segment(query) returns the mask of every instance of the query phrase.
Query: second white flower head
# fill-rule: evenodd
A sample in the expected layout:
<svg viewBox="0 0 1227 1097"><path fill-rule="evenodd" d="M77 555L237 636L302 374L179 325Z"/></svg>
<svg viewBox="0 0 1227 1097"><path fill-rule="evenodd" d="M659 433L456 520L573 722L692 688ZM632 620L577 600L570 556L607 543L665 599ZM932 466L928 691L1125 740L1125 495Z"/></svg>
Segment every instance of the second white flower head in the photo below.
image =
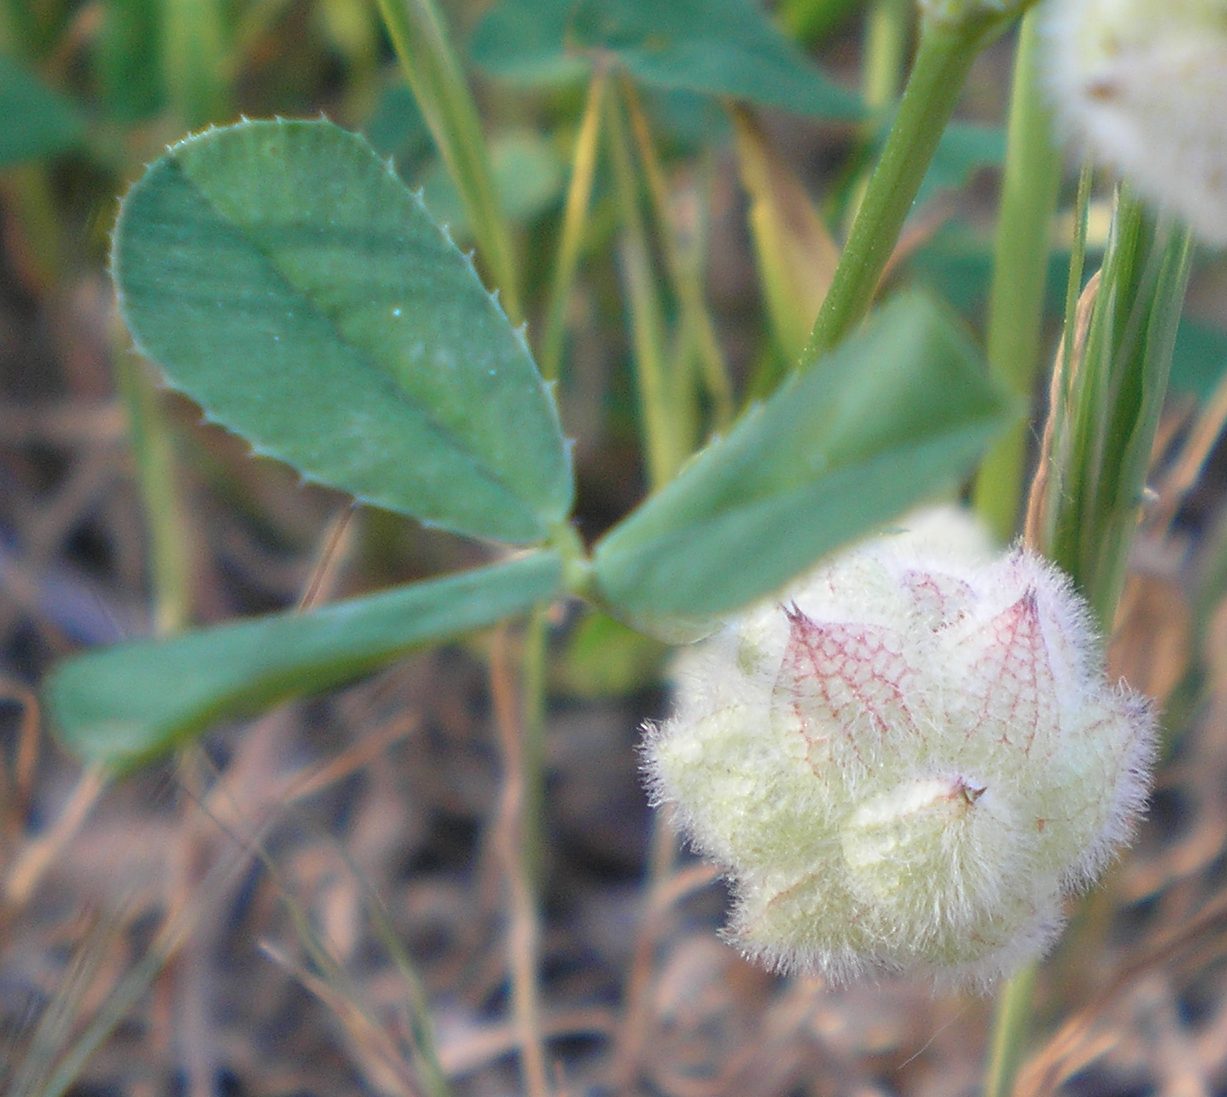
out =
<svg viewBox="0 0 1227 1097"><path fill-rule="evenodd" d="M1211 244L1227 245L1227 20L1227 4L1222 0L1048 0L1045 12L1049 77L1055 105L1063 128L1098 160L1117 169L1144 197L1183 218L1200 238Z"/></svg>

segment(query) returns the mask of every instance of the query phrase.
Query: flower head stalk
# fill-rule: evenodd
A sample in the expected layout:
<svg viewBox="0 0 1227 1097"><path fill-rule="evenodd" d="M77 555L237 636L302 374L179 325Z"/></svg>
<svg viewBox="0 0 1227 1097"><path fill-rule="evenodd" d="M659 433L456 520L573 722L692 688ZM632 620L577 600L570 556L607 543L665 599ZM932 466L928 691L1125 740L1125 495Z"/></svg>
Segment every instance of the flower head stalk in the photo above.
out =
<svg viewBox="0 0 1227 1097"><path fill-rule="evenodd" d="M685 657L679 671L676 714L648 731L645 754L655 799L675 803L693 845L724 867L737 899L728 935L748 954L777 970L819 971L838 982L865 975L924 973L944 983L983 986L1042 952L1060 929L1064 897L1093 880L1127 836L1143 804L1154 722L1146 700L1107 681L1085 607L1062 575L1023 548L995 557L964 515L944 512L911 531L864 544L811 574L778 601L751 609Z"/></svg>

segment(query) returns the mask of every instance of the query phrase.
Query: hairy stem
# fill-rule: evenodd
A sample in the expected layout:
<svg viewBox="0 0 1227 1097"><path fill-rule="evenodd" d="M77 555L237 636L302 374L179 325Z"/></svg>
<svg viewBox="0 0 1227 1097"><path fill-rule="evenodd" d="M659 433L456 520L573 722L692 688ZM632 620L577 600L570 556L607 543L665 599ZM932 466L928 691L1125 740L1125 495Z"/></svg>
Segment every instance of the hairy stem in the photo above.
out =
<svg viewBox="0 0 1227 1097"><path fill-rule="evenodd" d="M807 367L840 342L866 314L946 124L961 93L965 78L986 36L980 27L950 27L929 21L923 25L917 55L894 122L876 166L868 182L833 281L801 356L802 369Z"/></svg>

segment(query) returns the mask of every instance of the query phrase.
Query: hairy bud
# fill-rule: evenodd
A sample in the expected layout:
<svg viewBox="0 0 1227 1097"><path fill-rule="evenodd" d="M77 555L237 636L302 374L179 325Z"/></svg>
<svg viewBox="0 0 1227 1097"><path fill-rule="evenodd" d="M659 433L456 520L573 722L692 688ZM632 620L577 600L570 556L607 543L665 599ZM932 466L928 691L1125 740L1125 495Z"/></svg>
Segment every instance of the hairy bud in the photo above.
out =
<svg viewBox="0 0 1227 1097"><path fill-rule="evenodd" d="M1048 0L1046 12L1050 81L1057 114L1066 131L1096 159L1115 168L1149 200L1181 217L1208 244L1227 245L1227 112L1227 6L1220 0Z"/></svg>
<svg viewBox="0 0 1227 1097"><path fill-rule="evenodd" d="M965 515L945 510L908 532L865 543L805 578L780 601L753 608L682 658L674 717L648 729L644 752L656 802L674 802L693 845L724 867L737 899L729 936L748 953L775 969L821 971L837 982L866 975L923 972L945 983L983 985L1043 951L1061 926L1063 897L1092 880L1128 834L1143 802L1153 736L1153 718L1145 699L1107 683L1087 611L1066 580L1039 557L1020 548L995 557Z"/></svg>

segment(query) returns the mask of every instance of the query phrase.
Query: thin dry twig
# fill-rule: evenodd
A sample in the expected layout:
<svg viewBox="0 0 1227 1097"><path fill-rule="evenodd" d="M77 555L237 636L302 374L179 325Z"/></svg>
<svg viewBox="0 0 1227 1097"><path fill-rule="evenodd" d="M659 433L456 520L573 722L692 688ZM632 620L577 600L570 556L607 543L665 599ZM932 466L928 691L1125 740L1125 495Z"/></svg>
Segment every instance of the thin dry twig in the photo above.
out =
<svg viewBox="0 0 1227 1097"><path fill-rule="evenodd" d="M524 840L525 774L519 699L515 688L508 624L495 629L490 662L490 677L496 727L505 767L496 823L497 839L506 867L509 896L508 946L515 1022L519 1035L521 1072L528 1097L549 1097L550 1087L542 1027L538 973L540 969L540 918Z"/></svg>
<svg viewBox="0 0 1227 1097"><path fill-rule="evenodd" d="M11 766L12 778L8 777L9 767L0 766L0 802L2 806L3 836L6 844L15 840L22 828L30 807L39 748L40 708L37 696L31 689L13 680L0 677L0 700L8 699L21 707L16 746Z"/></svg>
<svg viewBox="0 0 1227 1097"><path fill-rule="evenodd" d="M289 973L329 1008L342 1024L359 1053L357 1058L367 1065L366 1074L371 1083L382 1092L403 1094L407 1097L422 1097L421 1092L393 1036L329 981L311 972L270 942L264 940L260 946L263 953Z"/></svg>
<svg viewBox="0 0 1227 1097"><path fill-rule="evenodd" d="M1227 425L1227 376L1218 383L1210 398L1201 409L1194 422L1191 432L1157 490L1158 500L1149 517L1151 527L1160 532L1169 528L1179 508L1189 493L1201 479L1206 463Z"/></svg>
<svg viewBox="0 0 1227 1097"><path fill-rule="evenodd" d="M669 813L661 809L654 817L650 846L644 910L636 935L630 968L624 991L625 1012L613 1053L611 1074L615 1091L626 1092L633 1090L638 1076L651 1022L655 952L664 929L664 916L677 896L670 879L677 856L677 834Z"/></svg>
<svg viewBox="0 0 1227 1097"><path fill-rule="evenodd" d="M1020 1074L1013 1097L1047 1097L1067 1078L1107 1049L1096 1029L1137 987L1147 976L1160 971L1171 972L1203 966L1227 953L1227 895L1221 895L1188 924L1169 931L1153 946L1136 959L1122 966L1111 980L1084 1006L1067 1019L1048 1042L1025 1066Z"/></svg>
<svg viewBox="0 0 1227 1097"><path fill-rule="evenodd" d="M45 834L27 842L13 862L4 881L3 889L5 904L11 908L20 908L26 905L49 867L57 861L76 835L107 785L107 779L101 768L96 766L84 770L60 814Z"/></svg>
<svg viewBox="0 0 1227 1097"><path fill-rule="evenodd" d="M1031 548L1042 552L1047 539L1050 474L1056 458L1052 450L1057 443L1057 429L1064 424L1072 393L1083 358L1095 301L1098 295L1100 272L1096 270L1083 289L1076 307L1073 337L1069 357L1066 357L1066 340L1062 340L1052 369L1048 400L1048 410L1042 434L1038 461L1027 499L1023 540Z"/></svg>

